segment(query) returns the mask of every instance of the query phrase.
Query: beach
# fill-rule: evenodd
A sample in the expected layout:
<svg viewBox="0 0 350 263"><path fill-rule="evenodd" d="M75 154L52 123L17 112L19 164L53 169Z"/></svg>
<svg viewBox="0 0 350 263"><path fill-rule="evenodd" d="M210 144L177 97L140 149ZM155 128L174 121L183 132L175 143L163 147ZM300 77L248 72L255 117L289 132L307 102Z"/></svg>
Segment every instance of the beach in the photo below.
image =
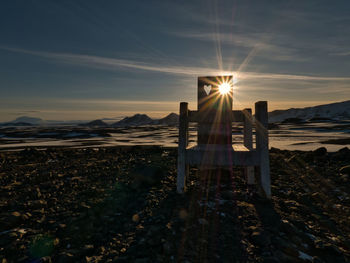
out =
<svg viewBox="0 0 350 263"><path fill-rule="evenodd" d="M270 155L272 199L266 200L248 191L241 168L235 167L232 172L218 169L199 174L197 167L192 167L187 181L188 189L184 195L176 194L176 148L128 146L129 147L63 148L48 147L43 149L28 148L18 151L4 151L0 153L0 178L1 182L0 217L0 259L4 262L349 262L350 258L350 170L350 150L345 147L336 152L328 152L324 147L311 151L290 151L271 148Z"/></svg>

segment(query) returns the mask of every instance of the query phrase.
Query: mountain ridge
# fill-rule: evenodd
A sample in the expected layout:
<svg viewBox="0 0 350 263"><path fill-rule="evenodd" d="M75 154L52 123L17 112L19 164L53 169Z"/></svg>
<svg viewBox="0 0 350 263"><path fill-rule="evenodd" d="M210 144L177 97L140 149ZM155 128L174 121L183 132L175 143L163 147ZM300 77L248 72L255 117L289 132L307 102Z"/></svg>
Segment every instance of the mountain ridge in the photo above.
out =
<svg viewBox="0 0 350 263"><path fill-rule="evenodd" d="M103 121L106 120L111 120L115 118L103 118L87 122L79 121L52 121L42 120L41 118L24 116L19 117L10 122L0 123L0 125L5 126L37 125L56 125L64 124L97 127L118 127L131 126L154 125L171 125L169 126L177 125L179 121L179 115L173 112L160 119L153 119L146 114L136 114L132 116L129 116L111 124ZM350 100L339 102L301 108L292 108L284 110L275 110L268 113L270 123L276 123L291 120L307 121L322 120L350 120Z"/></svg>
<svg viewBox="0 0 350 263"><path fill-rule="evenodd" d="M350 119L350 100L345 101L319 105L310 107L300 108L292 108L285 110L275 110L269 113L269 122L281 122L287 120L285 119L297 118L304 121L317 118L321 119L348 120Z"/></svg>

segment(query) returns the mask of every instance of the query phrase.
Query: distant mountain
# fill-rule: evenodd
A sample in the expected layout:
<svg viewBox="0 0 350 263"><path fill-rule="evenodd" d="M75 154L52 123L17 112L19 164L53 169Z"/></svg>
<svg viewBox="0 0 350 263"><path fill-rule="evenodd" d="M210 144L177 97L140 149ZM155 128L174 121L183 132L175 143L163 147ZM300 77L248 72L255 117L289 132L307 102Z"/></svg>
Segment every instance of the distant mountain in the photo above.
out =
<svg viewBox="0 0 350 263"><path fill-rule="evenodd" d="M38 118L25 116L21 116L12 121L8 122L0 123L0 126L19 126L17 127L24 126L34 126L43 124L44 121L42 119Z"/></svg>
<svg viewBox="0 0 350 263"><path fill-rule="evenodd" d="M155 119L154 124L167 125L177 125L179 121L179 115L175 113L171 113L165 117L158 120L156 120Z"/></svg>
<svg viewBox="0 0 350 263"><path fill-rule="evenodd" d="M150 117L145 114L135 114L134 116L130 117L126 117L123 119L113 124L112 125L112 126L117 127L132 126L136 126L153 124L154 121Z"/></svg>
<svg viewBox="0 0 350 263"><path fill-rule="evenodd" d="M122 117L113 117L111 118L103 118L100 120L107 121L117 121L122 119Z"/></svg>
<svg viewBox="0 0 350 263"><path fill-rule="evenodd" d="M101 120L95 120L87 123L79 124L80 126L93 127L104 127L108 126L108 124Z"/></svg>
<svg viewBox="0 0 350 263"><path fill-rule="evenodd" d="M350 100L347 101L334 103L321 105L312 107L300 108L293 108L286 110L276 110L269 113L269 122L282 122L286 120L300 119L302 121L311 120L309 121L320 120L350 120Z"/></svg>
<svg viewBox="0 0 350 263"><path fill-rule="evenodd" d="M27 123L35 125L41 124L44 121L40 118L24 116L22 116L15 119L16 120L9 122L12 123Z"/></svg>
<svg viewBox="0 0 350 263"><path fill-rule="evenodd" d="M79 125L89 127L108 127L106 126L117 127L137 126L146 125L178 125L179 119L179 115L175 113L171 113L163 118L154 120L145 114L136 114L130 117L126 117L119 121L112 123L110 122L117 118L107 118L95 120L85 123L82 121L65 121L43 120L40 118L24 116L19 117L10 122L4 123L0 123L0 126L28 126L43 125L47 126L64 125ZM305 121L321 121L344 120L350 120L350 100L346 101L304 108L293 108L285 110L276 110L268 113L270 123L276 123L280 122L287 123L301 123Z"/></svg>

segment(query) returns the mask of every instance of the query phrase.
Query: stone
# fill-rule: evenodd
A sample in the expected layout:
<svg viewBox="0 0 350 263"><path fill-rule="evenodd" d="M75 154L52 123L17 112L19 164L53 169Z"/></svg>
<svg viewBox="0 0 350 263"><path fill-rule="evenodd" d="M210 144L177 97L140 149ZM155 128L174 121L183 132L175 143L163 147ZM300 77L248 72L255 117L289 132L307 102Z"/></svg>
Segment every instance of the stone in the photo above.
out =
<svg viewBox="0 0 350 263"><path fill-rule="evenodd" d="M209 225L209 223L206 219L202 218L199 218L198 221L201 225Z"/></svg>
<svg viewBox="0 0 350 263"><path fill-rule="evenodd" d="M6 225L8 229L9 228L13 228L19 225L23 219L20 213L16 211L17 212L12 212L12 213L8 215L4 221L4 225Z"/></svg>
<svg viewBox="0 0 350 263"><path fill-rule="evenodd" d="M257 246L264 247L270 245L271 241L270 236L265 232L253 232L251 236L252 241L254 245L259 245Z"/></svg>
<svg viewBox="0 0 350 263"><path fill-rule="evenodd" d="M226 191L222 191L221 194L222 199L227 200L234 200L235 197L233 191L229 190L224 190Z"/></svg>
<svg viewBox="0 0 350 263"><path fill-rule="evenodd" d="M281 250L285 253L290 256L295 257L299 257L299 253L298 250L291 246L287 246L289 247L285 247Z"/></svg>
<svg viewBox="0 0 350 263"><path fill-rule="evenodd" d="M341 181L345 183L348 182L349 182L349 174L343 174L343 176L342 174L340 178L341 180Z"/></svg>
<svg viewBox="0 0 350 263"><path fill-rule="evenodd" d="M350 175L350 165L348 165L341 167L339 170L339 171L341 174L345 174Z"/></svg>
<svg viewBox="0 0 350 263"><path fill-rule="evenodd" d="M312 152L317 156L325 156L323 155L327 154L327 150L325 147L321 147L317 149Z"/></svg>
<svg viewBox="0 0 350 263"><path fill-rule="evenodd" d="M136 258L134 262L137 263L145 263L152 262L147 258L137 258L137 260Z"/></svg>

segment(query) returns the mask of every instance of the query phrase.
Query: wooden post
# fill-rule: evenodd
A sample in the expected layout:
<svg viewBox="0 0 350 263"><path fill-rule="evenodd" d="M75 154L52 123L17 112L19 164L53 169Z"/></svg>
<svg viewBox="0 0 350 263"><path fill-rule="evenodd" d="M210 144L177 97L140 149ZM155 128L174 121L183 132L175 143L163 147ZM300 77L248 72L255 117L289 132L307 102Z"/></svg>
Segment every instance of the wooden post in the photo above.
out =
<svg viewBox="0 0 350 263"><path fill-rule="evenodd" d="M244 145L247 149L251 150L253 149L252 126L252 110L249 108L242 110L244 119L243 126L243 141ZM254 166L249 166L245 167L245 172L247 180L247 185L251 185L255 184Z"/></svg>
<svg viewBox="0 0 350 263"><path fill-rule="evenodd" d="M259 155L260 163L260 180L261 186L264 191L266 197L270 199L271 197L270 174L269 157L268 134L268 120L267 101L260 101L255 103L255 109L256 131L256 148Z"/></svg>
<svg viewBox="0 0 350 263"><path fill-rule="evenodd" d="M243 134L243 138L244 146L250 150L253 148L252 135L252 113L251 109L244 109L243 112L244 119Z"/></svg>
<svg viewBox="0 0 350 263"><path fill-rule="evenodd" d="M185 188L185 184L188 171L188 165L186 165L186 148L188 144L188 103L184 102L180 103L179 127L179 136L178 141L179 139L178 148L178 164L177 187L177 191L178 193L182 193L186 190Z"/></svg>

